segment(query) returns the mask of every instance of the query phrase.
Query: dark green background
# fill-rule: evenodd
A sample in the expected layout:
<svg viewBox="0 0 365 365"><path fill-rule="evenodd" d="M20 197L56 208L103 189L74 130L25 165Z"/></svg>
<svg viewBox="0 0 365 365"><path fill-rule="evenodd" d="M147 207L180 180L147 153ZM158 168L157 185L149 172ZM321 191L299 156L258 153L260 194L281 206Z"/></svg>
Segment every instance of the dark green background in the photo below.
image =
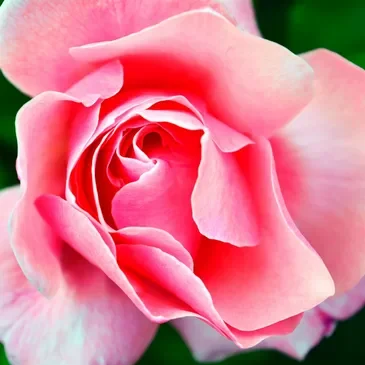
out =
<svg viewBox="0 0 365 365"><path fill-rule="evenodd" d="M282 44L294 52L299 53L320 47L324 47L337 52L364 68L365 64L365 0L256 0L255 5L259 24L264 37ZM304 363L308 365L339 364L347 363L352 365L365 364L365 309L361 313L346 322L339 324L333 336L325 340L309 354ZM0 74L0 188L11 185L17 182L14 164L16 156L16 141L14 129L14 120L17 110L29 99L14 89ZM160 330L156 339L138 365L192 365L197 364L192 358L187 349L176 333L167 325L163 325ZM297 361L291 359L274 351L259 351L233 357L221 363L223 365L284 365L297 364ZM0 346L0 365L8 364L2 348Z"/></svg>

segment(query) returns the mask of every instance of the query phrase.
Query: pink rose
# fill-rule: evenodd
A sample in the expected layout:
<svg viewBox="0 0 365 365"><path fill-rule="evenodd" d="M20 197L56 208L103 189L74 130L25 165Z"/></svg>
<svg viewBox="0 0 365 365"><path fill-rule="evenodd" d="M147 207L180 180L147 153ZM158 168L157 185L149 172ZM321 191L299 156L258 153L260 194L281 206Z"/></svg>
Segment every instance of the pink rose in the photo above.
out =
<svg viewBox="0 0 365 365"><path fill-rule="evenodd" d="M118 365L133 364L148 346L159 323L178 319L189 324L189 317L199 318L243 349L252 347L269 337L292 333L304 314L334 294L338 295L354 287L365 273L364 244L365 157L363 116L365 84L365 72L338 56L322 50L299 57L280 46L259 37L250 4L231 1L226 3L209 0L82 1L6 0L0 10L0 66L10 81L34 97L18 114L16 124L19 147L17 168L22 187L6 190L1 194L0 301L0 336L12 361L26 365L65 364L86 365L98 364ZM9 235L6 230L10 213L12 217Z"/></svg>

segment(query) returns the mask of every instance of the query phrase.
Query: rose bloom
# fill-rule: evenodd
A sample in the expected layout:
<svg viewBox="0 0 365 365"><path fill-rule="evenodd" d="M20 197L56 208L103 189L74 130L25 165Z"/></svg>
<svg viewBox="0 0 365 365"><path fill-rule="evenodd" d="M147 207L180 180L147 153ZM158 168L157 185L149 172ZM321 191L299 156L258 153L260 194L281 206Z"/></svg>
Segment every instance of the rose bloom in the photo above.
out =
<svg viewBox="0 0 365 365"><path fill-rule="evenodd" d="M158 324L172 320L199 360L216 360L242 349L274 347L299 358L333 329L335 320L347 317L364 305L364 288L355 287L365 273L365 123L365 72L339 56L322 49L300 56L260 37L249 1L177 0L61 0L5 0L0 11L0 66L9 81L34 98L17 113L16 128L19 147L17 164L20 186L1 192L0 251L0 337L12 362L24 365L126 365L135 363L154 337Z"/></svg>

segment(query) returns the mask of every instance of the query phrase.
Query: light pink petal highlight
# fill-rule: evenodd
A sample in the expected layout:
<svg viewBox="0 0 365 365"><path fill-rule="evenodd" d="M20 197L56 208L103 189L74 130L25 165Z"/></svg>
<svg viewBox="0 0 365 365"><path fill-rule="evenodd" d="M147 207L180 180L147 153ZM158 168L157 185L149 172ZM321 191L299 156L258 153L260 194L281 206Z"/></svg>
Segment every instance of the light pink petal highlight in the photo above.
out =
<svg viewBox="0 0 365 365"><path fill-rule="evenodd" d="M365 195L365 124L362 117L365 113L365 71L337 55L325 50L318 50L303 56L314 69L317 78L315 93L315 97L308 107L272 140L274 154L277 166L278 177L286 204L290 213L301 232L322 258L335 281L337 294L351 289L365 274Z"/></svg>
<svg viewBox="0 0 365 365"><path fill-rule="evenodd" d="M312 98L313 71L306 62L279 45L241 31L219 14L207 10L188 12L164 21L157 25L115 41L98 43L71 49L71 54L78 60L86 62L100 62L119 57L125 69L126 85L168 85L177 88L180 84L192 89L206 100L210 112L223 122L240 132L261 135L270 135L273 131L289 122Z"/></svg>
<svg viewBox="0 0 365 365"><path fill-rule="evenodd" d="M252 248L240 248L214 241L207 241L202 244L199 256L195 261L196 273L203 281L211 294L217 309L226 323L241 330L254 330L277 322L306 311L317 305L334 293L334 285L332 279L323 262L296 229L286 211L277 181L272 153L269 142L261 138L255 145L247 147L242 154L242 161L252 193L258 214L261 231L259 244Z"/></svg>
<svg viewBox="0 0 365 365"><path fill-rule="evenodd" d="M80 65L67 53L70 47L81 46L89 43L113 40L141 30L146 27L151 26L169 17L193 9L205 7L211 7L217 11L229 17L225 7L217 1L209 0L154 0L132 1L110 0L106 1L92 0L65 0L53 2L46 0L5 0L1 7L0 14L0 67L9 79L25 92L34 95L46 90L65 91L90 70L91 66Z"/></svg>
<svg viewBox="0 0 365 365"><path fill-rule="evenodd" d="M201 234L211 239L229 243L237 247L250 246L256 245L259 241L257 218L248 184L247 179L236 155L232 153L224 153L218 149L208 133L202 137L202 157L199 168L198 178L195 185L191 199L192 205L193 218L198 227Z"/></svg>

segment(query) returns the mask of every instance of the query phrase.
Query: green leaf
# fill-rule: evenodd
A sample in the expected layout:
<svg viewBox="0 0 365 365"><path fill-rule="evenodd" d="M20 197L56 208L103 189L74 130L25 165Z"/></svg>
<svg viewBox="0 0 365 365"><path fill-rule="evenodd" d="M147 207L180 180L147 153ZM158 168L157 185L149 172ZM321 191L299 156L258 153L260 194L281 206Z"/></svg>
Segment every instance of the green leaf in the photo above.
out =
<svg viewBox="0 0 365 365"><path fill-rule="evenodd" d="M5 77L0 73L0 99L1 103L0 112L0 147L5 145L8 147L16 148L15 123L15 118L16 114L21 107L23 105L30 99L19 91L7 81Z"/></svg>
<svg viewBox="0 0 365 365"><path fill-rule="evenodd" d="M0 365L10 365L6 358L5 352L3 347L0 343Z"/></svg>
<svg viewBox="0 0 365 365"><path fill-rule="evenodd" d="M279 1L264 0L255 0L255 7L260 28L264 37L279 43L298 54L319 48L325 48L338 53L360 66L365 68L365 34L364 30L365 12L365 5L364 0L286 0Z"/></svg>

